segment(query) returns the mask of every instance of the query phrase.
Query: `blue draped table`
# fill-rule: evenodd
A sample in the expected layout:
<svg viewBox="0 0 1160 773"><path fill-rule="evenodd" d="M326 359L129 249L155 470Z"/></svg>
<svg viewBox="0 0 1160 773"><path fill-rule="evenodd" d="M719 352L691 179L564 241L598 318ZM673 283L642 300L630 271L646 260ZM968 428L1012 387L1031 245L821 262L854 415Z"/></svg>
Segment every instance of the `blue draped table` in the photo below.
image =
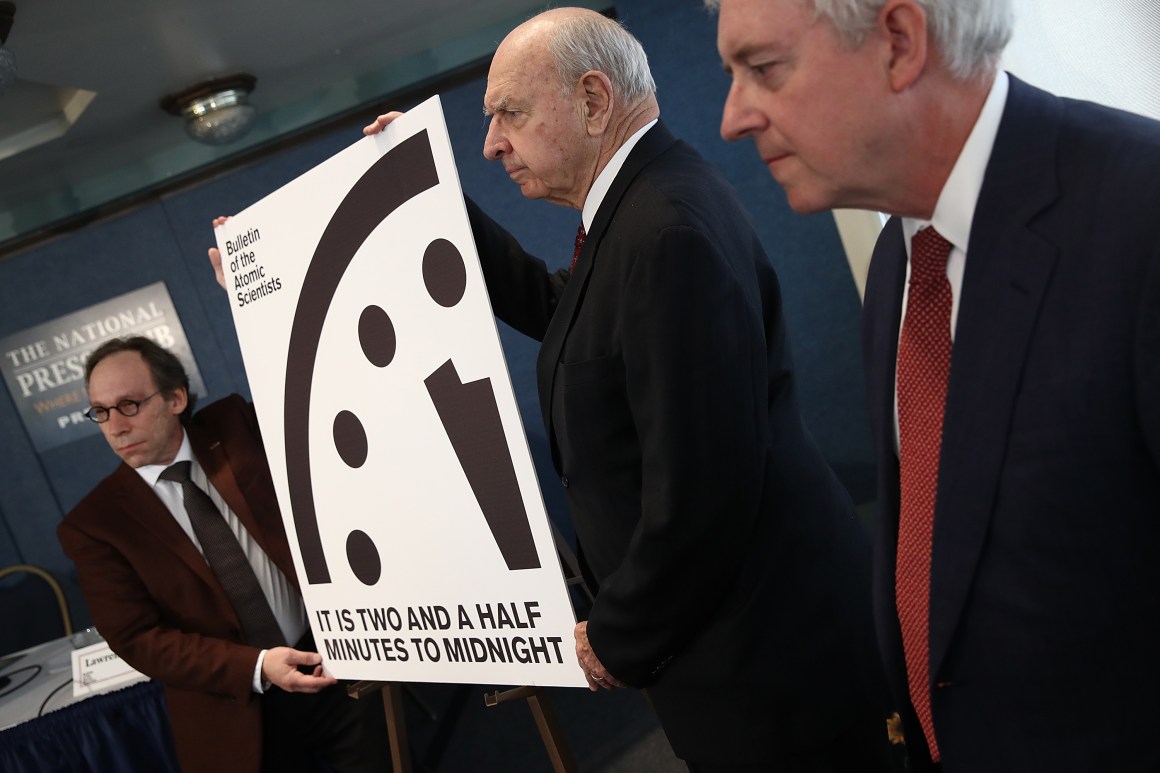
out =
<svg viewBox="0 0 1160 773"><path fill-rule="evenodd" d="M147 681L119 690L94 696L0 732L0 771L7 773L72 773L77 770L95 773L179 773L162 687L159 683Z"/></svg>
<svg viewBox="0 0 1160 773"><path fill-rule="evenodd" d="M0 748L0 770L4 773L179 773L162 685L147 680L115 691L75 697L72 690L71 651L89 642L84 631L76 636L54 640L0 659Z"/></svg>

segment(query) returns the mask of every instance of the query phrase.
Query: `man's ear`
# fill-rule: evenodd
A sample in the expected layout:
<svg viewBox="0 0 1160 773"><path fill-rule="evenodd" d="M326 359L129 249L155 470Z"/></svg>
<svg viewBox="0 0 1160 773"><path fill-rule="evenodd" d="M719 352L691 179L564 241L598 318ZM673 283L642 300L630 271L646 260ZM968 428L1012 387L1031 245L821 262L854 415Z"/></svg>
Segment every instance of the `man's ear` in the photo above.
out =
<svg viewBox="0 0 1160 773"><path fill-rule="evenodd" d="M913 84L927 67L930 52L926 14L915 0L889 0L880 11L877 23L877 33L890 41L890 46L887 67L891 88L896 92L904 91Z"/></svg>
<svg viewBox="0 0 1160 773"><path fill-rule="evenodd" d="M174 415L180 415L186 408L188 404L188 391L183 387L178 387L169 394L164 396L170 407L170 412Z"/></svg>
<svg viewBox="0 0 1160 773"><path fill-rule="evenodd" d="M598 136L604 133L611 120L613 108L613 92L610 80L605 73L597 71L589 71L581 77L578 88L582 91L584 110L584 118L589 136Z"/></svg>

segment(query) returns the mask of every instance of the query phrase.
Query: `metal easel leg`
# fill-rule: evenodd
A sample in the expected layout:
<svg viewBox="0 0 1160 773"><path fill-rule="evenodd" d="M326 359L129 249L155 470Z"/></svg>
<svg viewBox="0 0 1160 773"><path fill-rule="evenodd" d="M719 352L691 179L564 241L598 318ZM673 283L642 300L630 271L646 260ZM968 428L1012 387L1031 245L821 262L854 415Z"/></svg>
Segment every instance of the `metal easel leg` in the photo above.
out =
<svg viewBox="0 0 1160 773"><path fill-rule="evenodd" d="M357 699L364 698L376 690L380 690L385 710L387 728L391 751L392 766L395 773L413 773L413 767L409 739L407 735L403 705L403 686L397 683L388 682L361 681L348 686L348 696Z"/></svg>
<svg viewBox="0 0 1160 773"><path fill-rule="evenodd" d="M578 770L568 742L548 695L539 691L536 687L524 686L484 696L485 706L492 707L505 702L523 698L527 700L555 773L574 773Z"/></svg>

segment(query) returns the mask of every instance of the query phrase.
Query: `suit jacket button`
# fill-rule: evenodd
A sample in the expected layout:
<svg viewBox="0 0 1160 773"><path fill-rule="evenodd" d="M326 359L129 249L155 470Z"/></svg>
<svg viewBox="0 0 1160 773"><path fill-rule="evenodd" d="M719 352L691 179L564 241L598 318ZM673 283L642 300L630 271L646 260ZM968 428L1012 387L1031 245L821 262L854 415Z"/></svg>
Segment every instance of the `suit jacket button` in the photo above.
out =
<svg viewBox="0 0 1160 773"><path fill-rule="evenodd" d="M565 475L561 477L561 482L563 486L563 487L567 488L568 487L570 482L568 477Z"/></svg>

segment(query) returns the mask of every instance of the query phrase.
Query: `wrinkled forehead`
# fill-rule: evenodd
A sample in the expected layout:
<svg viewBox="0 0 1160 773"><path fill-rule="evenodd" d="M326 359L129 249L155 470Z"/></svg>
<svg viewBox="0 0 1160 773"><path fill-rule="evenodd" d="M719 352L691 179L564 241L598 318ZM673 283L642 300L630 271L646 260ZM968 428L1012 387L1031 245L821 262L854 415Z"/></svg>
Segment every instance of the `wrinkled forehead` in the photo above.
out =
<svg viewBox="0 0 1160 773"><path fill-rule="evenodd" d="M96 364L90 376L88 389L91 402L106 404L115 403L122 399L143 396L155 390L153 374L145 361L137 351L121 351L109 355Z"/></svg>
<svg viewBox="0 0 1160 773"><path fill-rule="evenodd" d="M492 111L506 106L514 100L524 101L532 99L545 89L554 89L560 79L546 48L535 45L533 40L530 44L509 46L509 40L505 40L494 56L489 70L484 98L484 110Z"/></svg>

